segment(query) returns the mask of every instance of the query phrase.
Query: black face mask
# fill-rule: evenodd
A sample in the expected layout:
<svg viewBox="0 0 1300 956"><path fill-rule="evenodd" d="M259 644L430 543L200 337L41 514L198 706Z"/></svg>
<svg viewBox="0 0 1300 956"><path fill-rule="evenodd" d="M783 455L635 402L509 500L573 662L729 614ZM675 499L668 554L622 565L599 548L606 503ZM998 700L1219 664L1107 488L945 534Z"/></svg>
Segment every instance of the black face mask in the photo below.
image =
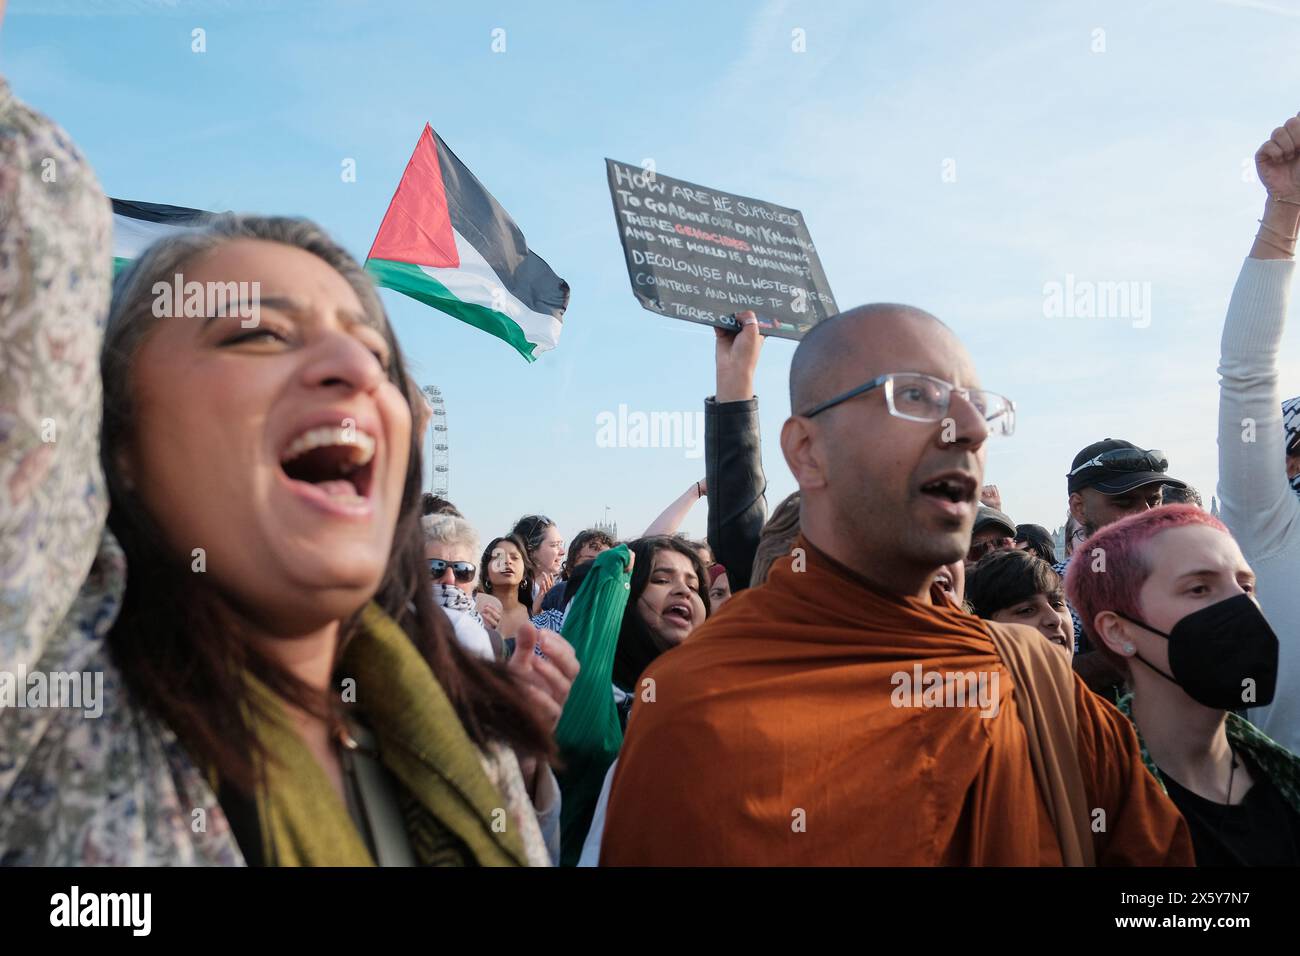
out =
<svg viewBox="0 0 1300 956"><path fill-rule="evenodd" d="M1119 617L1169 640L1168 657L1172 675L1166 674L1138 654L1137 658L1157 673L1177 684L1192 698L1208 708L1230 710L1270 704L1275 694L1279 648L1278 639L1257 605L1248 595L1241 594L1205 607L1180 619L1168 635L1116 611Z"/></svg>

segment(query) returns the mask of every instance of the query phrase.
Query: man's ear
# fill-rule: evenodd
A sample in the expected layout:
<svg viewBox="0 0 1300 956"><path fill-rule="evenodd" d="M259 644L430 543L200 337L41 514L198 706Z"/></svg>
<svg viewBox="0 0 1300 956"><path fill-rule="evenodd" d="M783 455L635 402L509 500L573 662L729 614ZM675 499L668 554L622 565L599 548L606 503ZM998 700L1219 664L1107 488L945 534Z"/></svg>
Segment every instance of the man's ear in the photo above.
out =
<svg viewBox="0 0 1300 956"><path fill-rule="evenodd" d="M783 455L801 490L826 487L827 482L825 466L821 453L818 428L811 420L798 416L791 416L783 424L780 441Z"/></svg>
<svg viewBox="0 0 1300 956"><path fill-rule="evenodd" d="M1069 494L1068 500L1070 513L1078 524L1082 527L1087 527L1085 503L1082 492L1078 491Z"/></svg>
<svg viewBox="0 0 1300 956"><path fill-rule="evenodd" d="M1093 628L1089 631L1090 636L1098 637L1113 653L1126 658L1133 656L1134 643L1127 633L1129 623L1111 611L1101 611L1094 617Z"/></svg>

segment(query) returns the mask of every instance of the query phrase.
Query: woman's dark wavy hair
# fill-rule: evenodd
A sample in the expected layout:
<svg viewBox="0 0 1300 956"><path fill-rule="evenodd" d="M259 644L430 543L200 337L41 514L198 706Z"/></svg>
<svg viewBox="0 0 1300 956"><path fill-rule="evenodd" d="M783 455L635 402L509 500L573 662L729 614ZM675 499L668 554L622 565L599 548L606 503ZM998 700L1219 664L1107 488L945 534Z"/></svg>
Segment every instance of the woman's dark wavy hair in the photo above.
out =
<svg viewBox="0 0 1300 956"><path fill-rule="evenodd" d="M578 564L567 577L564 591L559 610L564 611L577 595L595 563L593 559Z"/></svg>
<svg viewBox="0 0 1300 956"><path fill-rule="evenodd" d="M521 604L531 610L533 599L532 591L535 574L535 569L524 540L518 535L514 533L492 539L484 549L479 565L481 578L480 589L483 593L492 594L492 584L490 580L490 562L495 550L501 542L511 543L519 550L523 560L523 576L518 587L518 598Z"/></svg>
<svg viewBox="0 0 1300 956"><path fill-rule="evenodd" d="M104 399L101 458L110 493L109 526L126 553L129 575L121 610L108 635L109 648L133 694L176 732L198 764L247 794L257 785L259 763L266 756L243 714L252 705L242 674L250 672L284 699L325 720L337 720L337 695L320 693L259 652L241 623L248 619L190 570L190 558L171 549L149 507L124 480L118 461L135 428L129 375L136 355L157 320L152 313L154 281L168 280L194 257L235 239L259 239L301 248L326 262L351 284L367 314L382 331L393 357L388 376L407 398L415 422L418 394L373 284L354 259L311 222L300 219L226 215L214 217L200 230L157 242L117 278L101 359ZM471 739L480 747L494 740L528 753L550 754L554 746L542 720L521 702L527 699L517 680L503 665L483 661L461 649L446 615L432 603L420 521L421 506L419 437L413 427L405 484L389 562L373 601L402 627L446 693ZM339 647L356 631L363 606L341 624Z"/></svg>
<svg viewBox="0 0 1300 956"><path fill-rule="evenodd" d="M649 582L656 554L663 550L672 550L689 558L697 579L696 593L700 596L707 617L711 612L706 571L697 551L687 542L671 536L653 536L637 539L628 545L635 558L630 584L630 593L622 621L614 658L613 682L625 691L632 691L642 672L662 651L654 642L648 629L637 612L637 605Z"/></svg>
<svg viewBox="0 0 1300 956"><path fill-rule="evenodd" d="M561 575L561 580L568 580L577 563L577 557L584 547L593 542L600 544L607 548L613 548L616 542L608 533L600 529L590 528L576 534L570 543Z"/></svg>

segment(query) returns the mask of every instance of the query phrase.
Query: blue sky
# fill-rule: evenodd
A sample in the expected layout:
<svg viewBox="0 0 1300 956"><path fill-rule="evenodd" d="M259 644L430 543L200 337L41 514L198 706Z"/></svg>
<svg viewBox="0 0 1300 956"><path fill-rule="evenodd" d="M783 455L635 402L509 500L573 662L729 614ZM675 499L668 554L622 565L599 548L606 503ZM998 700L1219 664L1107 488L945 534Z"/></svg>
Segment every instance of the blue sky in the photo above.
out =
<svg viewBox="0 0 1300 956"><path fill-rule="evenodd" d="M1013 519L1055 526L1064 518L1067 464L1081 446L1109 435L1166 450L1175 473L1211 496L1216 482L1217 354L1224 311L1263 200L1262 187L1242 167L1271 129L1300 109L1300 3L1195 0L1109 3L814 2L474 3L12 0L0 36L0 70L20 97L60 122L82 147L110 196L216 209L304 215L319 221L358 257L364 256L423 124L429 122L519 222L532 246L574 289L559 349L528 366L505 344L388 291L384 299L421 381L443 387L451 430L451 496L487 537L532 510L552 515L567 535L609 514L632 536L704 472L685 449L598 448L596 419L604 411L695 412L713 388L713 331L642 311L629 290L602 161L653 159L660 173L803 210L840 307L880 300L915 303L953 325L973 354L985 385L1018 401L1018 434L990 445L988 471ZM792 342L768 341L757 376L770 506L795 487L778 449ZM1045 284L1083 282L1139 282L1150 292L1150 317L1048 317ZM1300 363L1283 360L1282 390L1300 393ZM698 505L683 527L702 536L706 512ZM193 28L206 30L207 53L190 52ZM341 163L356 160L357 182L342 182ZM506 52L491 51L493 29L505 29ZM803 30L805 52L792 50L793 30ZM1297 355L1293 327L1282 353Z"/></svg>

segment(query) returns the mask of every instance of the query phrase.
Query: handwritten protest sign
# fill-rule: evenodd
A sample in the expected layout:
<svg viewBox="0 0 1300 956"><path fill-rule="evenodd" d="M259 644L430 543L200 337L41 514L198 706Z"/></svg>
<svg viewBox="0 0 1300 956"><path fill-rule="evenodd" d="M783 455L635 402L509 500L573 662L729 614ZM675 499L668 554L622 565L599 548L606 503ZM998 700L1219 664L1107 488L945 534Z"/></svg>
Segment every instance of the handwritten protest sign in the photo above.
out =
<svg viewBox="0 0 1300 956"><path fill-rule="evenodd" d="M678 319L735 329L734 314L750 309L758 315L762 333L798 340L815 324L838 311L801 212L657 174L654 170L606 159L607 173L617 222L634 294L646 309Z"/></svg>

